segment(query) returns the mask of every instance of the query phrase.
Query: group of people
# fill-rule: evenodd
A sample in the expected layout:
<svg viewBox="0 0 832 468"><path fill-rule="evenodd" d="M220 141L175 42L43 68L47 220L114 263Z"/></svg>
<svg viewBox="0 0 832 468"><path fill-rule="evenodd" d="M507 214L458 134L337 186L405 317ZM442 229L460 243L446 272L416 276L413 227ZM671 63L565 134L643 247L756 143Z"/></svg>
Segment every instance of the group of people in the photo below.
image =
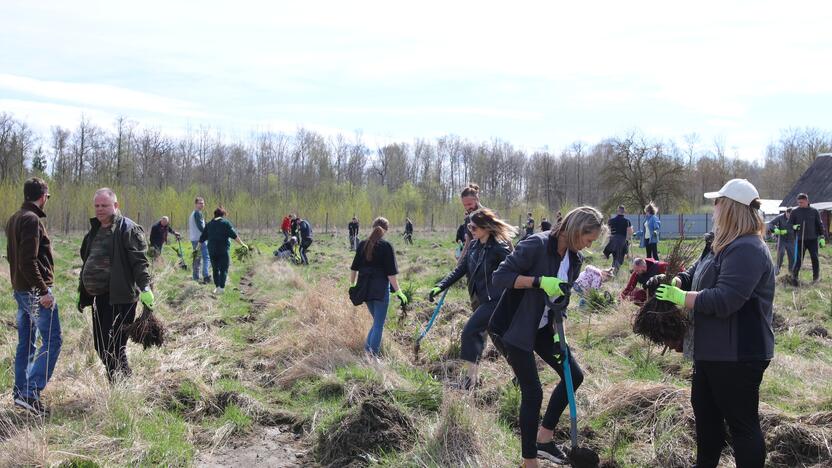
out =
<svg viewBox="0 0 832 468"><path fill-rule="evenodd" d="M107 377L111 383L131 375L126 350L128 335L124 329L135 320L138 302L152 310L154 302L144 230L140 225L121 213L117 196L111 188L100 188L92 196L95 217L90 220L90 227L80 246L81 269L79 277L77 309L82 312L88 307L92 308L93 337L94 347L105 368ZM52 375L63 345L58 305L52 292L55 277L51 240L44 223L46 206L50 198L48 183L34 176L23 183L24 200L19 210L10 217L6 225L7 251L12 286L18 306L17 317L18 341L14 363L13 401L16 406L42 416L47 411L39 398ZM224 219L225 211L220 205L214 212L214 218L206 224L202 216L204 201L198 197L189 223L195 251L199 246L201 255L194 255L194 279L199 280L199 263L203 261L203 279L209 282L208 265L212 266L216 292L223 292L229 263L230 238L245 246L230 222ZM154 245L160 250L167 231L176 234L163 219L152 228ZM38 335L42 344L36 349Z"/></svg>
<svg viewBox="0 0 832 468"><path fill-rule="evenodd" d="M428 292L431 300L466 275L472 312L461 334L461 358L467 363L458 385L467 389L477 385L477 367L488 335L511 367L521 394L519 421L523 466L536 468L538 456L562 464L568 460L554 440L555 428L568 403L564 379L564 368L569 365L574 389L580 386L585 376L572 349L565 360L553 325L558 318L546 304L568 293L568 286L596 287L624 262L620 245L616 244L614 269L583 268L583 251L608 233L628 240L633 234L633 226L618 219L606 221L598 210L587 205L573 209L548 230L528 234L513 247L512 239L518 231L480 203L478 186L472 184L461 192L461 201L466 213L466 224L456 234L461 247L459 264ZM761 202L756 188L745 179L732 179L718 191L703 195L714 202L714 233L699 260L671 281L656 288L656 296L688 310L693 321L684 342L685 354L694 361L691 398L696 419L697 467L716 467L726 442L726 423L738 466L763 467L766 452L758 414L760 382L773 355L772 306L775 284L775 266L764 239L765 224L758 211ZM374 321L364 347L371 356L378 356L390 294L406 302L396 279L398 268L394 249L383 238L390 226L385 218L376 218L370 236L358 244L350 273L351 298L356 287L368 291L366 305ZM652 203L644 209L648 217L640 235L648 256L636 259L625 296L633 297L636 284L658 279L667 265L657 259L659 222ZM535 354L561 377L549 399L541 422L543 391ZM638 300L646 300L649 292L644 290Z"/></svg>
<svg viewBox="0 0 832 468"><path fill-rule="evenodd" d="M805 255L808 251L812 266L812 282L817 283L820 279L819 248L825 248L825 228L818 210L810 206L809 198L806 193L800 193L797 198L798 208L787 208L784 213L773 219L768 225L769 231L776 237L777 251L775 274L779 274L782 267L784 254L788 259L788 268L791 283L795 286L799 286L798 278Z"/></svg>
<svg viewBox="0 0 832 468"><path fill-rule="evenodd" d="M305 219L299 216L295 213L290 213L283 218L281 224L281 231L283 235L283 243L274 253L275 256L282 259L290 259L297 264L308 265L308 251L314 240L312 228L311 224Z"/></svg>

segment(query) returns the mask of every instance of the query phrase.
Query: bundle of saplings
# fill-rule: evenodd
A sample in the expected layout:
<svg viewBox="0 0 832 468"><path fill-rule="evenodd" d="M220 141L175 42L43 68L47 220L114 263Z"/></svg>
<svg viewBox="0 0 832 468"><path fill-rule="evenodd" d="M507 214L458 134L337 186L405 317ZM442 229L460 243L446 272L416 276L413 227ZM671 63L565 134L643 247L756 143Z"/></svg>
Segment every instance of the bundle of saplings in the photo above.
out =
<svg viewBox="0 0 832 468"><path fill-rule="evenodd" d="M666 272L653 287L648 288L648 299L635 315L633 323L633 332L646 338L654 343L664 345L672 344L677 347L682 341L690 324L687 312L670 302L660 300L655 297L656 288L661 284L671 284L673 278L691 264L702 248L702 242L696 242L686 241L683 236L675 241L666 259L668 265Z"/></svg>

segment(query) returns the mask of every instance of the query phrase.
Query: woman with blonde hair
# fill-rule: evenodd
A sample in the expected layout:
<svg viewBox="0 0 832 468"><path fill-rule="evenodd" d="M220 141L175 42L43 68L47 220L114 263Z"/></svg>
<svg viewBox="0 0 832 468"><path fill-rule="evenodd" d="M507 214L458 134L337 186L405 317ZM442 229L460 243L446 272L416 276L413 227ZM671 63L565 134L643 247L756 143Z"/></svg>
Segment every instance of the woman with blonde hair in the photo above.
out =
<svg viewBox="0 0 832 468"><path fill-rule="evenodd" d="M370 356L377 357L380 351L383 329L387 314L390 294L396 295L403 305L407 303L407 298L401 290L397 281L398 272L395 252L391 244L382 239L389 229L389 223L386 218L378 217L373 221L370 236L358 244L351 267L350 278L351 290L356 287L358 280L362 283L362 297L355 304L365 303L373 320L373 324L368 334L365 345L365 350Z"/></svg>
<svg viewBox="0 0 832 468"><path fill-rule="evenodd" d="M492 283L492 274L512 250L512 239L517 233L516 228L501 220L489 208L482 208L471 213L468 228L473 238L469 243L465 256L458 264L456 268L442 280L430 292L429 298L432 302L434 297L455 283L465 275L467 276L468 291L472 299L474 312L462 330L460 356L466 363L466 371L460 385L464 389L469 389L477 383L478 363L485 346L485 333L492 314L503 292L503 288L495 287Z"/></svg>
<svg viewBox="0 0 832 468"><path fill-rule="evenodd" d="M489 323L489 332L492 340L502 352L511 366L520 387L521 400L519 421L523 462L525 467L538 467L537 457L540 456L556 463L566 463L566 457L553 440L554 429L568 402L564 376L564 362L554 328L554 312L546 306L546 295L553 300L565 293L562 285L572 283L578 278L583 260L581 252L609 230L603 216L596 208L585 206L571 210L552 230L531 235L518 244L515 251L493 273L493 286L506 289ZM543 397L543 393L535 358L535 353L558 373L561 379L553 391L542 422L538 427ZM578 388L583 379L583 374L570 348L568 358L574 389Z"/></svg>
<svg viewBox="0 0 832 468"><path fill-rule="evenodd" d="M760 201L756 188L745 179L731 179L717 192L706 193L705 198L714 199L714 220L715 236L710 251L688 270L678 275L671 285L658 286L656 297L693 311L692 337L686 337L684 347L694 360L691 400L695 418L697 447L696 466L700 468L717 467L726 440L724 428L727 422L730 433L736 465L744 467L763 467L767 455L759 419L759 388L764 372L773 356L774 342L772 319L775 282L774 267L769 250L764 240L764 222L759 213Z"/></svg>

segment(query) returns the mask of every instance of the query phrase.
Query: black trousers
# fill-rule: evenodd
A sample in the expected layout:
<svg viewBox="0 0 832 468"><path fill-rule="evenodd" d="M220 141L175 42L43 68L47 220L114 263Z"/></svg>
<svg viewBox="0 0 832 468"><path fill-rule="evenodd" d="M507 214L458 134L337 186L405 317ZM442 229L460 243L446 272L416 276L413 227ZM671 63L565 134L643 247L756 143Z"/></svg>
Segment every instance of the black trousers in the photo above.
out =
<svg viewBox="0 0 832 468"><path fill-rule="evenodd" d="M552 368L557 372L561 379L551 394L541 425L547 429L553 430L568 404L568 399L564 379L562 357L559 344L554 341L554 333L550 325L538 330L533 353L519 349L506 343L503 344L507 359L516 377L521 393L521 400L519 420L521 437L522 458L535 458L537 454L536 438L543 398L543 392L534 356L534 352ZM569 362L574 390L581 386L584 376L570 349Z"/></svg>
<svg viewBox="0 0 832 468"><path fill-rule="evenodd" d="M123 332L120 327L132 324L135 318L136 303L122 304L110 304L108 295L94 296L93 311L93 329L94 347L102 362L105 366L108 378L111 383L119 377L128 377L131 373L128 363L126 351L126 346L129 336Z"/></svg>
<svg viewBox="0 0 832 468"><path fill-rule="evenodd" d="M307 250L313 244L313 239L307 238L303 238L300 244L300 253L303 264L308 264Z"/></svg>
<svg viewBox="0 0 832 468"><path fill-rule="evenodd" d="M480 359L485 346L485 339L487 327L499 300L498 298L489 302L478 305L464 327L461 334L461 346L460 355L463 360L473 363L477 363Z"/></svg>
<svg viewBox="0 0 832 468"><path fill-rule="evenodd" d="M808 239L802 240L797 238L798 252L797 258L794 259L794 266L793 275L795 279L798 277L806 251L808 250L811 260L813 276L813 281L819 279L820 267L818 255L818 239ZM799 235L799 230L795 235Z"/></svg>
<svg viewBox="0 0 832 468"><path fill-rule="evenodd" d="M724 428L726 421L731 434L735 459L737 468L763 468L766 456L766 448L760 425L758 409L759 405L759 388L764 372L768 365L768 361L719 362L712 361L695 361L691 393L691 401L695 418L697 446L696 468L714 468L718 466L720 455L726 444Z"/></svg>
<svg viewBox="0 0 832 468"><path fill-rule="evenodd" d="M646 257L655 259L657 261L659 260L658 251L658 243L647 243L645 249L646 247Z"/></svg>

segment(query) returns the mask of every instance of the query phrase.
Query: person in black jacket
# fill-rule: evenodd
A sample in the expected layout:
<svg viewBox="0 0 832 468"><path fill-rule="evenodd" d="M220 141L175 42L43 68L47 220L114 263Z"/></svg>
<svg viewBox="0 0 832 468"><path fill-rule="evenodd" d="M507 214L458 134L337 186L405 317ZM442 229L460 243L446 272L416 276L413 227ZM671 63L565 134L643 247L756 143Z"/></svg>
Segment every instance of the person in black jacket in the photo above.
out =
<svg viewBox="0 0 832 468"><path fill-rule="evenodd" d="M413 243L412 237L413 235L413 225L412 220L408 217L407 217L405 222L405 226L404 237L405 242L412 245Z"/></svg>
<svg viewBox="0 0 832 468"><path fill-rule="evenodd" d="M811 259L814 284L820 280L820 268L818 254L818 248L825 247L825 230L818 210L809 206L809 199L806 193L800 193L797 198L799 206L792 211L790 222L794 231L797 255L794 261L794 267L792 275L792 281L795 286L799 285L798 278L805 253L808 249Z"/></svg>
<svg viewBox="0 0 832 468"><path fill-rule="evenodd" d="M466 275L469 293L472 298L476 298L477 306L462 331L461 338L461 357L466 363L466 372L460 385L464 389L470 389L477 381L478 363L485 346L485 333L493 311L502 294L504 288L495 287L492 283L492 274L511 251L512 247L511 240L516 234L516 228L501 220L490 210L483 208L471 214L468 228L474 238L466 253L466 258L459 262L456 268L430 291L429 300L433 302L434 297Z"/></svg>
<svg viewBox="0 0 832 468"><path fill-rule="evenodd" d="M357 287L357 281L368 282L365 303L373 319L373 324L366 339L365 350L370 355L375 357L379 355L384 324L386 319L390 293L398 297L403 305L407 303L407 298L399 287L397 280L398 269L394 250L391 244L383 239L389 228L388 220L380 216L373 221L371 233L367 239L360 242L356 251L351 267L350 280L351 288Z"/></svg>
<svg viewBox="0 0 832 468"><path fill-rule="evenodd" d="M779 215L769 222L769 231L775 235L777 240L777 258L776 262L775 275L779 275L780 270L782 266L784 254L788 257L788 270L791 274L794 268L794 232L793 225L790 221L792 208L787 208L784 213Z"/></svg>
<svg viewBox="0 0 832 468"><path fill-rule="evenodd" d="M758 413L760 384L774 351L774 334L772 328L773 304L775 289L774 267L768 247L764 241L764 223L759 213L760 201L756 188L745 179L731 179L720 191L705 194L705 198L714 198L714 220L715 236L709 252L688 270L678 275L672 282L680 287L664 284L657 288L656 297L692 311L693 326L689 328L684 344L685 354L694 359L691 400L695 418L697 450L696 466L700 468L717 467L726 440L724 428L727 422L737 467L764 467L766 451Z"/></svg>
<svg viewBox="0 0 832 468"><path fill-rule="evenodd" d="M359 228L359 223L358 219L354 216L348 225L349 241L350 245L349 250L355 250L358 242Z"/></svg>
<svg viewBox="0 0 832 468"><path fill-rule="evenodd" d="M564 363L554 329L554 319L545 303L546 294L554 300L564 294L562 285L574 282L580 273L583 258L579 251L587 248L608 230L603 215L594 208L585 206L571 210L553 230L532 235L520 242L513 253L497 268L492 277L494 287L505 289L489 324L489 332L493 342L502 351L513 370L521 390L520 423L522 455L525 467L537 467L537 455L558 463L565 463L566 457L553 441L554 428L568 403L563 376ZM561 378L550 399L542 423L538 425L543 396L534 353L556 371ZM570 349L568 361L575 389L583 382L583 374Z"/></svg>

